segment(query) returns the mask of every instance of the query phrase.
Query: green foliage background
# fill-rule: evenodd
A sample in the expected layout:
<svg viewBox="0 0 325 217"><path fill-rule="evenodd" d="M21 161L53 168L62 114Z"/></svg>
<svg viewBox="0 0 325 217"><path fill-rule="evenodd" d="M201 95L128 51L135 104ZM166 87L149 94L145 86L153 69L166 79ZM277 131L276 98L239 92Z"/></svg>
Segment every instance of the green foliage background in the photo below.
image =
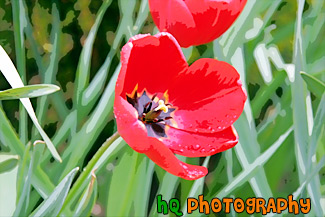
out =
<svg viewBox="0 0 325 217"><path fill-rule="evenodd" d="M146 156L137 153L127 146L121 138L106 141L116 130L112 110L115 81L120 68L119 60L121 48L130 37L139 33L157 33L156 28L149 13L147 0L100 0L96 1L80 0L0 0L0 43L13 60L24 83L29 84L45 83L58 85L62 90L54 94L31 99L39 121L62 157L63 163L56 162L44 144L37 142L41 137L18 100L0 100L0 216L24 216L29 215L54 216L157 216L155 196L162 193L164 200L175 197L180 199L184 211L186 198L204 194L206 200L215 197L286 197L291 194L296 198L312 198L312 211L305 216L325 216L325 139L324 135L325 101L324 91L325 69L325 27L325 7L323 0L249 0L243 12L232 27L220 38L209 44L183 49L189 64L202 57L217 58L230 63L237 68L248 94L248 99L243 113L235 124L239 137L239 144L231 150L206 158L179 158L189 163L207 165L210 173L203 179L192 181L183 180L167 173L152 163ZM0 90L10 89L9 83L0 75ZM246 212L238 215L233 211L227 215L222 213L217 216L247 216Z"/></svg>

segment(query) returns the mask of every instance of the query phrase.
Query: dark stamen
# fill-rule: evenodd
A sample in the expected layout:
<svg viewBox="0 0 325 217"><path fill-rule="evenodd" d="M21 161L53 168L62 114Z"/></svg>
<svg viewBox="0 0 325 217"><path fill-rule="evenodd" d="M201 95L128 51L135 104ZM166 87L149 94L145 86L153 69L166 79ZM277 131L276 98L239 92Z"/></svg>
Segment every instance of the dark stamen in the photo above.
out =
<svg viewBox="0 0 325 217"><path fill-rule="evenodd" d="M152 98L151 99L152 101L156 98L157 94L158 93L154 94Z"/></svg>

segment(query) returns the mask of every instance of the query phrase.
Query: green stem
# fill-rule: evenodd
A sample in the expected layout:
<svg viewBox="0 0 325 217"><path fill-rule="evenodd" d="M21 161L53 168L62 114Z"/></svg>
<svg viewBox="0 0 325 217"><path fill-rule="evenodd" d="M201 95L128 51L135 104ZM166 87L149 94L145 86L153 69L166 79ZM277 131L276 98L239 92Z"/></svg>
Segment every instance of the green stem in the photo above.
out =
<svg viewBox="0 0 325 217"><path fill-rule="evenodd" d="M76 196L77 193L83 185L86 180L93 170L94 167L98 161L113 142L117 140L120 136L118 132L115 132L111 137L106 140L98 150L93 157L89 162L86 167L81 174L71 189L62 207L61 211L63 211L67 205L69 205L77 195Z"/></svg>

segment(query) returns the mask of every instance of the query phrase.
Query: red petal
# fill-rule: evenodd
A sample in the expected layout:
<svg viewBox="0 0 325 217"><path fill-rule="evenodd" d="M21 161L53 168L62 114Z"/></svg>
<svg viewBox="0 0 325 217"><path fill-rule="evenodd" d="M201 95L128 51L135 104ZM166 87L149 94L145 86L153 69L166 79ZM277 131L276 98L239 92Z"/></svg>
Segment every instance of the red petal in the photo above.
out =
<svg viewBox="0 0 325 217"><path fill-rule="evenodd" d="M169 147L174 153L184 156L189 157L196 157L209 156L226 150L231 148L237 144L238 140L238 136L235 129L231 126L222 131L213 133L197 133L189 132L169 127L167 131L168 138L163 140L163 143Z"/></svg>
<svg viewBox="0 0 325 217"><path fill-rule="evenodd" d="M223 130L232 125L235 120L239 117L243 110L246 95L239 80L239 75L235 69L230 64L213 59L199 59L190 66L189 70L180 74L175 82L175 85L168 90L169 100L172 105L178 107L174 114L174 119L177 123L177 128L195 132L215 132Z"/></svg>
<svg viewBox="0 0 325 217"><path fill-rule="evenodd" d="M150 148L150 144L148 140L147 131L145 125L140 121L138 121L138 114L135 108L129 103L121 97L117 95L114 102L114 112L116 120L117 128L121 136L131 148L138 152L142 153L146 151Z"/></svg>
<svg viewBox="0 0 325 217"><path fill-rule="evenodd" d="M186 47L190 46L197 36L198 34L194 20L192 15L184 1L176 0L149 0L149 4L151 13L154 21L157 26L162 33L167 31L173 34L182 47Z"/></svg>
<svg viewBox="0 0 325 217"><path fill-rule="evenodd" d="M243 9L246 3L246 0L228 0L218 1L206 0L202 1L192 0L185 0L186 3L194 18L197 28L200 33L196 40L196 44L202 44L207 43L215 39L221 35L232 25Z"/></svg>
<svg viewBox="0 0 325 217"><path fill-rule="evenodd" d="M182 47L187 47L193 45L198 45L207 43L212 41L222 34L231 26L245 6L247 0L171 0L149 0L150 10L155 23L161 31L167 31L174 35L174 36Z"/></svg>
<svg viewBox="0 0 325 217"><path fill-rule="evenodd" d="M129 41L122 49L121 56L122 67L116 85L116 94L125 97L126 93L131 94L137 84L138 84L138 91L141 92L145 89L151 94L158 93L164 93L177 75L182 71L187 70L188 66L180 47L175 39L168 33L161 33L154 36L142 36L138 39Z"/></svg>
<svg viewBox="0 0 325 217"><path fill-rule="evenodd" d="M149 137L149 140L151 140L151 144L152 146L150 150L144 153L159 166L168 172L176 176L189 180L193 180L198 179L206 175L208 171L205 167L201 166L191 165L185 163L177 159L177 158L169 148L164 144L162 142L155 138Z"/></svg>

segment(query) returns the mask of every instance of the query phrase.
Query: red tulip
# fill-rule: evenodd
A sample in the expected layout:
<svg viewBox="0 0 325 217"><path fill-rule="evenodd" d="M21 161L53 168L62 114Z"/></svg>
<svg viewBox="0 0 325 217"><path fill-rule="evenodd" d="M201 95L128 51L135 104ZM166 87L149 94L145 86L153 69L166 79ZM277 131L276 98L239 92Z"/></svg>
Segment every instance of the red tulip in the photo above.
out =
<svg viewBox="0 0 325 217"><path fill-rule="evenodd" d="M160 31L171 33L177 40L182 47L188 47L192 45L201 45L212 41L221 35L231 26L245 6L247 0L149 0L150 10L154 21Z"/></svg>
<svg viewBox="0 0 325 217"><path fill-rule="evenodd" d="M238 136L232 124L242 112L246 96L242 88L237 71L230 64L213 59L201 59L188 66L180 47L174 37L168 33L160 33L154 36L146 35L138 35L132 38L122 49L121 58L122 67L116 83L114 109L118 132L131 148L138 152L145 154L158 165L167 171L177 176L190 180L199 178L207 174L207 168L200 166L190 165L178 160L174 154L193 157L209 156L233 147L238 142Z"/></svg>

